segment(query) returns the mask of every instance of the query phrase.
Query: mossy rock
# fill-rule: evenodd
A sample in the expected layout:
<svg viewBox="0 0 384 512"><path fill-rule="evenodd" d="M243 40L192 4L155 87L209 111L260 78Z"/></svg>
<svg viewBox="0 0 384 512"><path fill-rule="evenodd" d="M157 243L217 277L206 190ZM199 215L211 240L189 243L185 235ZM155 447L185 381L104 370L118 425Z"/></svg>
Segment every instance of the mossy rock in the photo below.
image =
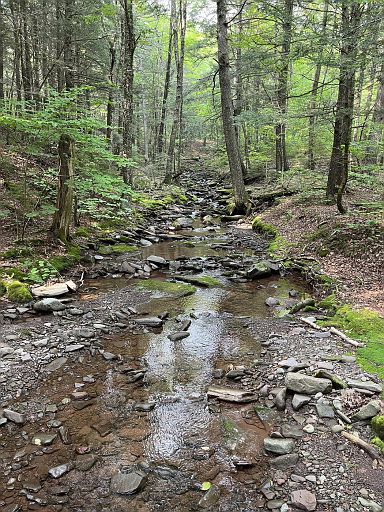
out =
<svg viewBox="0 0 384 512"><path fill-rule="evenodd" d="M378 448L380 452L384 455L384 441L379 438L377 436L373 438L371 442L372 442L372 444Z"/></svg>
<svg viewBox="0 0 384 512"><path fill-rule="evenodd" d="M157 291L163 293L167 295L175 295L181 297L189 296L196 292L196 288L189 284L176 283L168 281L164 281L153 279L149 279L147 280L140 280L136 283L138 287L144 289L153 291Z"/></svg>
<svg viewBox="0 0 384 512"><path fill-rule="evenodd" d="M12 279L16 279L20 281L23 281L26 277L26 275L19 269L15 267L11 267L9 268L5 268L3 272L4 272L4 274L8 276Z"/></svg>
<svg viewBox="0 0 384 512"><path fill-rule="evenodd" d="M371 421L371 425L373 430L378 437L383 441L384 441L384 415L376 415Z"/></svg>
<svg viewBox="0 0 384 512"><path fill-rule="evenodd" d="M74 235L76 237L88 237L90 233L89 234L89 229L85 227L78 227L75 232Z"/></svg>
<svg viewBox="0 0 384 512"><path fill-rule="evenodd" d="M31 293L27 285L22 283L18 281L13 281L6 284L7 293L7 297L11 302L20 303L26 303L30 302L33 298Z"/></svg>
<svg viewBox="0 0 384 512"><path fill-rule="evenodd" d="M123 254L135 252L139 250L137 246L132 246L125 244L118 244L114 245L109 245L100 247L98 251L101 255L119 254Z"/></svg>
<svg viewBox="0 0 384 512"><path fill-rule="evenodd" d="M2 280L0 280L0 297L1 297L5 295L7 291L6 282Z"/></svg>
<svg viewBox="0 0 384 512"><path fill-rule="evenodd" d="M205 288L219 287L221 284L219 280L213 277L209 276L177 276L177 279L193 285L199 286Z"/></svg>
<svg viewBox="0 0 384 512"><path fill-rule="evenodd" d="M276 228L262 220L259 216L257 216L253 219L252 224L252 229L256 231L258 231L265 234L271 235L275 237L279 234Z"/></svg>
<svg viewBox="0 0 384 512"><path fill-rule="evenodd" d="M32 250L29 248L10 248L1 254L2 259L7 260L11 260L18 259L22 257L28 257L32 255Z"/></svg>
<svg viewBox="0 0 384 512"><path fill-rule="evenodd" d="M331 312L336 311L339 305L337 298L335 293L331 293L322 300L317 304L318 307L326 310Z"/></svg>

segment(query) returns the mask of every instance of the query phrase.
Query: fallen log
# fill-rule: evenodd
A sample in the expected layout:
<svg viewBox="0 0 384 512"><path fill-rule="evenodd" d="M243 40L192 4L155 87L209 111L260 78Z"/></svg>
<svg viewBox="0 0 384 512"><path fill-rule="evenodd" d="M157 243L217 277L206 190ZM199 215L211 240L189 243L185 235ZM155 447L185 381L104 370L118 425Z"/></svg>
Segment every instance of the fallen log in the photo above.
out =
<svg viewBox="0 0 384 512"><path fill-rule="evenodd" d="M357 436L345 431L340 432L345 438L365 451L371 458L375 460L379 460L380 459L380 455L379 453L374 447Z"/></svg>
<svg viewBox="0 0 384 512"><path fill-rule="evenodd" d="M344 341L356 347L362 347L365 346L361 343L351 339L352 338L348 338L345 334L333 327L332 326L329 330L331 333L339 337ZM300 317L300 320L313 328L317 330L324 332L328 330L319 326L305 317Z"/></svg>

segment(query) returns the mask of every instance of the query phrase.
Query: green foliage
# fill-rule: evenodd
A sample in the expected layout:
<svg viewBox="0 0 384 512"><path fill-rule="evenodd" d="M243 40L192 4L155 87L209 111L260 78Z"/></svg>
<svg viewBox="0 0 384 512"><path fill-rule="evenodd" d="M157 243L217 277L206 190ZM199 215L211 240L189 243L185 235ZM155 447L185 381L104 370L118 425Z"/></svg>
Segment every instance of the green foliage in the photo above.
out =
<svg viewBox="0 0 384 512"><path fill-rule="evenodd" d="M138 251L139 250L137 246L132 246L124 244L115 244L117 245L112 245L102 246L100 247L98 252L102 255L117 254L124 254Z"/></svg>
<svg viewBox="0 0 384 512"><path fill-rule="evenodd" d="M31 293L27 285L18 281L12 281L6 284L7 293L7 297L11 302L20 303L26 303L30 302L33 298Z"/></svg>
<svg viewBox="0 0 384 512"><path fill-rule="evenodd" d="M0 297L1 297L6 294L7 289L6 284L6 282L2 280L0 280Z"/></svg>
<svg viewBox="0 0 384 512"><path fill-rule="evenodd" d="M58 274L58 270L47 260L38 260L31 263L29 271L26 276L26 279L30 282L34 283L41 284L49 279L54 277Z"/></svg>
<svg viewBox="0 0 384 512"><path fill-rule="evenodd" d="M330 312L335 312L339 305L337 298L335 293L331 293L318 303L317 306Z"/></svg>
<svg viewBox="0 0 384 512"><path fill-rule="evenodd" d="M378 448L383 455L384 455L384 441L378 437L374 437L371 442L372 442L372 444Z"/></svg>
<svg viewBox="0 0 384 512"><path fill-rule="evenodd" d="M371 419L371 426L376 435L382 440L384 441L384 415L378 415Z"/></svg>
<svg viewBox="0 0 384 512"><path fill-rule="evenodd" d="M194 286L187 284L176 283L167 281L162 281L154 279L149 279L147 280L140 280L136 283L138 287L146 290L157 291L163 293L167 295L175 295L181 297L192 295L196 292L196 288Z"/></svg>

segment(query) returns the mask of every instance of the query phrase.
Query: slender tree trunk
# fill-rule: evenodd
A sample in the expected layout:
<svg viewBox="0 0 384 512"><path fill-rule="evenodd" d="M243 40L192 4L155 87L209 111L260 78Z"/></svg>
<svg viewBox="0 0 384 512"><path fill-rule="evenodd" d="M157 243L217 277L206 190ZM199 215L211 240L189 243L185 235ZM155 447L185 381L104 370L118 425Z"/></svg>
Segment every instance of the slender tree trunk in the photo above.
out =
<svg viewBox="0 0 384 512"><path fill-rule="evenodd" d="M218 52L219 75L221 99L222 118L224 135L232 182L234 195L235 209L233 213L245 213L247 209L247 196L245 188L241 162L238 146L234 122L234 117L232 97L228 41L228 26L226 17L227 13L227 9L226 0L217 0L217 30Z"/></svg>
<svg viewBox="0 0 384 512"><path fill-rule="evenodd" d="M64 90L65 86L65 80L64 67L62 62L63 56L63 22L64 24L63 15L61 9L62 7L61 0L56 0L55 6L56 10L56 60L57 82L57 91L60 92Z"/></svg>
<svg viewBox="0 0 384 512"><path fill-rule="evenodd" d="M364 119L361 125L359 139L360 142L365 140L368 132L367 127L368 121L371 115L371 108L373 97L373 93L377 68L375 61L372 65L369 75L369 84L366 96L364 111Z"/></svg>
<svg viewBox="0 0 384 512"><path fill-rule="evenodd" d="M132 0L124 0L123 5L123 64L123 99L122 112L123 118L122 123L123 133L122 148L124 156L129 159L132 159L133 153L133 111L133 95L134 73L134 55L136 44L134 31L133 8ZM132 168L127 166L123 169L122 174L124 182L131 185L133 180Z"/></svg>
<svg viewBox="0 0 384 512"><path fill-rule="evenodd" d="M107 108L107 115L106 124L107 122L106 137L110 149L112 146L112 127L113 123L114 103L114 74L116 59L116 50L114 41L110 41L109 50L110 57L109 76L108 75L109 85L108 97Z"/></svg>
<svg viewBox="0 0 384 512"><path fill-rule="evenodd" d="M58 148L59 162L59 177L57 194L56 209L51 230L54 238L58 239L65 243L69 240L69 231L72 219L72 210L74 194L73 186L74 182L73 155L74 140L68 135L61 135Z"/></svg>
<svg viewBox="0 0 384 512"><path fill-rule="evenodd" d="M333 148L332 152L327 185L327 197L331 199L337 195L337 203L339 209L343 214L344 210L341 199L347 182L349 168L350 148L354 107L355 79L360 21L362 13L362 7L355 1L350 4L344 0L342 7L342 19L341 38L342 42L340 62L340 73L334 132Z"/></svg>
<svg viewBox="0 0 384 512"><path fill-rule="evenodd" d="M64 71L64 76L65 88L68 90L72 89L75 85L74 80L74 59L73 36L73 16L74 14L73 9L74 5L73 4L74 0L64 0L64 15L65 21L64 26L63 41Z"/></svg>
<svg viewBox="0 0 384 512"><path fill-rule="evenodd" d="M16 91L16 98L18 102L21 102L22 98L21 65L21 39L20 22L18 6L15 0L10 0L10 6L12 18L13 30L13 45L14 63L13 61L15 79Z"/></svg>
<svg viewBox="0 0 384 512"><path fill-rule="evenodd" d="M368 136L369 142L366 155L364 161L367 164L373 164L383 163L383 154L382 149L380 152L380 143L383 139L384 117L384 65L382 65L380 72L378 88L372 117L372 126Z"/></svg>
<svg viewBox="0 0 384 512"><path fill-rule="evenodd" d="M242 158L240 149L241 145L241 133L243 124L240 118L243 108L244 96L242 74L242 53L241 46L242 24L242 12L241 9L238 18L238 46L236 50L235 80L235 86L236 96L234 108L234 118L236 135L239 154L239 158L241 163L242 171L243 175L246 176L247 170ZM238 7L240 10L240 6Z"/></svg>
<svg viewBox="0 0 384 512"><path fill-rule="evenodd" d="M171 15L170 19L169 36L167 57L166 70L162 102L161 110L160 121L158 132L157 143L157 153L160 154L163 152L164 144L164 139L165 125L167 109L167 102L169 93L170 85L171 69L172 55L173 33L173 20Z"/></svg>
<svg viewBox="0 0 384 512"><path fill-rule="evenodd" d="M21 24L22 28L21 32L22 36L22 43L21 48L23 49L22 54L22 77L24 94L25 100L30 101L33 97L33 80L32 73L31 50L27 19L28 17L28 7L27 0L20 0L20 6Z"/></svg>
<svg viewBox="0 0 384 512"><path fill-rule="evenodd" d="M288 81L290 61L290 51L292 35L292 19L294 0L284 0L284 10L282 26L282 41L279 67L277 85L277 92L276 96L280 120L275 127L276 153L276 169L279 174L283 173L289 170L289 166L286 148L286 123L288 88Z"/></svg>
<svg viewBox="0 0 384 512"><path fill-rule="evenodd" d="M312 85L310 104L310 111L308 131L308 167L311 171L315 169L315 162L314 151L316 139L316 134L315 130L316 122L316 117L317 99L320 82L320 78L322 66L323 50L323 39L325 35L328 17L328 0L325 0L320 43L321 45Z"/></svg>
<svg viewBox="0 0 384 512"><path fill-rule="evenodd" d="M178 13L176 17L177 22L173 27L173 37L175 60L177 72L176 89L176 95L171 132L168 150L164 182L171 183L174 179L175 155L176 142L178 138L181 145L181 118L183 98L184 65L185 47L186 21L187 16L186 7L186 0L179 0L179 4Z"/></svg>
<svg viewBox="0 0 384 512"><path fill-rule="evenodd" d="M4 69L5 47L5 42L4 38L5 34L5 28L4 15L3 0L0 0L0 100L4 100L5 96L4 81Z"/></svg>

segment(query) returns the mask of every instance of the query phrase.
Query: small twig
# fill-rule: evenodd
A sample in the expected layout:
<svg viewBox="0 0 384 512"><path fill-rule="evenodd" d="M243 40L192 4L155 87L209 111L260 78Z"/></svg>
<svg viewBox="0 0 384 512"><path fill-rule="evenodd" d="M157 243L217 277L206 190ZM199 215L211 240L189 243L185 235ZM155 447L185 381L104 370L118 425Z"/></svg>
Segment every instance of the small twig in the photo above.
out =
<svg viewBox="0 0 384 512"><path fill-rule="evenodd" d="M378 451L371 445L358 437L348 432L342 430L341 434L347 439L351 442L355 444L365 451L371 458L375 460L379 460L380 459L380 455Z"/></svg>
<svg viewBox="0 0 384 512"><path fill-rule="evenodd" d="M356 347L360 347L364 346L363 344L349 338L343 333L332 326L329 330L331 333L339 337L344 341ZM300 317L300 320L313 328L317 330L323 331L327 331L327 329L324 329L308 319L304 317Z"/></svg>

